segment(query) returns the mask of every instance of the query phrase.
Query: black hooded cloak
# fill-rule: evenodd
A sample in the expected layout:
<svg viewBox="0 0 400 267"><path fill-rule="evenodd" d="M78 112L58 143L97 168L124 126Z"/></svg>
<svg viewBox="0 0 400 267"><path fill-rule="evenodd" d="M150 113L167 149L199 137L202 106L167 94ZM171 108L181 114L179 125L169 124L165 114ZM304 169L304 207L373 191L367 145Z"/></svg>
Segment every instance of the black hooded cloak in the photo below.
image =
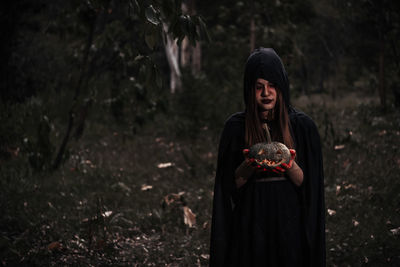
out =
<svg viewBox="0 0 400 267"><path fill-rule="evenodd" d="M289 84L286 72L281 60L273 49L261 48L251 54L247 62L244 77L244 99L248 101L247 92L253 88L257 78L262 78L275 84L281 92L289 111L290 127L296 150L296 162L302 168L304 176L303 182L299 188L291 182L289 178L283 181L269 182L255 182L254 177L250 178L246 184L239 189L235 189L234 172L244 159L242 152L245 147L245 112L233 114L226 122L220 140L214 192L210 252L210 266L312 266L325 266L325 214L323 165L320 139L317 128L311 118L291 107L289 99Z"/></svg>

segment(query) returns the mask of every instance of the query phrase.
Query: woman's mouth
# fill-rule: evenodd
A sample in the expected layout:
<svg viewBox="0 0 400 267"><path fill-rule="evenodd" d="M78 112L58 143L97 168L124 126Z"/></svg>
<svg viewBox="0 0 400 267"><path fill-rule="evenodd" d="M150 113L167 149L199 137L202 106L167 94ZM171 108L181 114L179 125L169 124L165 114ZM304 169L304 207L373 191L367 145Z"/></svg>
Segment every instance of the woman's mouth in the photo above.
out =
<svg viewBox="0 0 400 267"><path fill-rule="evenodd" d="M260 101L264 104L268 104L272 102L274 100L270 99L267 99Z"/></svg>

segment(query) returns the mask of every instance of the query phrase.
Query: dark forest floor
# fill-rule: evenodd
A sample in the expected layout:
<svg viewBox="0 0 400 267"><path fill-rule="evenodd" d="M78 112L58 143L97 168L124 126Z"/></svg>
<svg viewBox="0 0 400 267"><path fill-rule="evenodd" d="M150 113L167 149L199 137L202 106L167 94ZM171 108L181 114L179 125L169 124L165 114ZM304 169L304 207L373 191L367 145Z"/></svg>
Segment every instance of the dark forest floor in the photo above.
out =
<svg viewBox="0 0 400 267"><path fill-rule="evenodd" d="M90 123L83 138L71 146L69 160L56 172L34 172L28 167L27 159L21 154L1 164L1 175L0 264L4 266L52 266L73 265L96 266L204 266L208 264L211 210L218 135L209 129L203 127L194 138L176 138L175 134L163 132L160 119L133 136L122 128ZM313 101L303 99L295 102L315 120L319 128L324 148L326 202L327 266L400 266L400 171L400 111L391 109L386 113L380 112L375 103L361 103L349 102L334 106L320 99Z"/></svg>

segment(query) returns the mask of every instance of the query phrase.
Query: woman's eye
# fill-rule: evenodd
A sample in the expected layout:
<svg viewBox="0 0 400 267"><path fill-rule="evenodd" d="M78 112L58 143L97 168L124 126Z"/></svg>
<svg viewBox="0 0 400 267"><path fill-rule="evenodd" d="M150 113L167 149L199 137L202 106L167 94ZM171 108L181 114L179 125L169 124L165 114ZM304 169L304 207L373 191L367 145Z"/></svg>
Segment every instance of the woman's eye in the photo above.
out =
<svg viewBox="0 0 400 267"><path fill-rule="evenodd" d="M262 90L264 88L262 86L258 86L257 85L256 90Z"/></svg>
<svg viewBox="0 0 400 267"><path fill-rule="evenodd" d="M275 88L275 84L271 84L270 82L269 87L274 88Z"/></svg>

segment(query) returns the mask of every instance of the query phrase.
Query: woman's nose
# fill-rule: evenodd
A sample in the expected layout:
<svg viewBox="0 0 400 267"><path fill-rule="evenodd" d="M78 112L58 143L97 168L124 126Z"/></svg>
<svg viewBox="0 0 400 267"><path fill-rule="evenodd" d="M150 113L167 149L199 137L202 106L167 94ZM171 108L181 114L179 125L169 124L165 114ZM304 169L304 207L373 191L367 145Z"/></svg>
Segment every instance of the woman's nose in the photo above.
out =
<svg viewBox="0 0 400 267"><path fill-rule="evenodd" d="M262 96L268 96L269 94L269 86L267 85L265 85L262 91Z"/></svg>

